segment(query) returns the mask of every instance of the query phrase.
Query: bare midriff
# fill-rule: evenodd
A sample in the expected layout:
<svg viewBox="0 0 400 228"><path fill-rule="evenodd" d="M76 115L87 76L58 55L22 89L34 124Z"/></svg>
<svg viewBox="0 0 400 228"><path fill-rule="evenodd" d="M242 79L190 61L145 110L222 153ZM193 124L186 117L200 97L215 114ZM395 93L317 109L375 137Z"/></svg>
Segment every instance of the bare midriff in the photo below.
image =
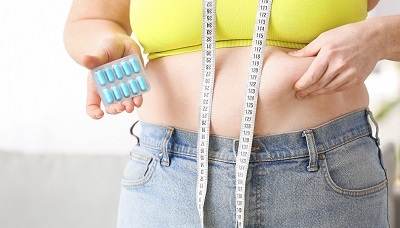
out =
<svg viewBox="0 0 400 228"><path fill-rule="evenodd" d="M314 58L306 58L294 57L287 54L291 49L267 46L260 86L254 133L255 136L276 134L312 128L353 111L362 109L367 107L369 102L368 93L363 83L345 91L303 99L296 98L294 84L305 72ZM194 131L198 131L198 115L200 99L202 52L193 52L154 59L148 62L145 68L149 80L152 87L151 91L145 94L143 105L138 110L139 117L142 121ZM215 81L211 121L211 134L227 137L239 138L243 107L250 57L250 47L235 47L231 48L216 49L216 62Z"/></svg>

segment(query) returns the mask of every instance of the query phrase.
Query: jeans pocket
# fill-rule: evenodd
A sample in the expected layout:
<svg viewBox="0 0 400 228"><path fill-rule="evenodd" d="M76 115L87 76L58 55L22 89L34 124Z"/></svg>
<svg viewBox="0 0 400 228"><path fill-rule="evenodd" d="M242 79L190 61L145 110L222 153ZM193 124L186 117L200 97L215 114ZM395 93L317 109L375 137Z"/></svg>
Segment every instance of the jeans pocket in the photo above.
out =
<svg viewBox="0 0 400 228"><path fill-rule="evenodd" d="M121 185L128 187L133 187L143 185L148 182L149 182L155 170L157 162L156 163L156 158L151 155L151 153L146 152L146 149L139 147L141 146L137 146L130 152L130 157L124 169Z"/></svg>
<svg viewBox="0 0 400 228"><path fill-rule="evenodd" d="M375 193L387 188L387 177L381 161L380 150L371 136L366 136L347 143L327 152L321 163L321 167L323 171L325 179L329 187L339 194L356 197L367 196Z"/></svg>

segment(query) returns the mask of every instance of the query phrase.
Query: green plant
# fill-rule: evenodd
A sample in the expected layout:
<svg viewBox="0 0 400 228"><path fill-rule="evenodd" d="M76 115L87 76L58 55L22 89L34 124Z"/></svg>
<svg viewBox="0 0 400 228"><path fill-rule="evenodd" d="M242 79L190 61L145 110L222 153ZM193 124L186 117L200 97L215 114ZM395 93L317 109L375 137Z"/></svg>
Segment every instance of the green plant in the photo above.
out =
<svg viewBox="0 0 400 228"><path fill-rule="evenodd" d="M379 110L375 116L378 121L382 120L395 108L400 104L400 96L391 101L387 102L386 103L382 105L381 109ZM399 65L400 67L400 64Z"/></svg>

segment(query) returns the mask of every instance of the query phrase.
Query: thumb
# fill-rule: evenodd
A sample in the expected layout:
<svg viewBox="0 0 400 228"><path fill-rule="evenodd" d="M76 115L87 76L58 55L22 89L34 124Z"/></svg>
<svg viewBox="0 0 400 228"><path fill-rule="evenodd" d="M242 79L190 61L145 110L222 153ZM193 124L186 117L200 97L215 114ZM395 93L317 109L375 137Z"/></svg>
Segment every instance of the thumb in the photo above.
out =
<svg viewBox="0 0 400 228"><path fill-rule="evenodd" d="M295 57L312 57L317 55L320 50L320 45L318 45L318 40L315 40L313 41L303 48L302 49L290 52L288 54Z"/></svg>
<svg viewBox="0 0 400 228"><path fill-rule="evenodd" d="M84 55L82 59L82 66L87 67L85 68L91 69L95 68L108 62L109 62L109 55L107 51L103 50L99 51L94 55Z"/></svg>
<svg viewBox="0 0 400 228"><path fill-rule="evenodd" d="M92 69L99 66L107 63L116 59L120 58L123 54L124 49L124 45L120 38L116 37L118 38L108 38L103 40L99 43L97 49L92 54L83 55L81 65L89 69Z"/></svg>
<svg viewBox="0 0 400 228"><path fill-rule="evenodd" d="M144 61L142 55L139 53L141 53L141 50L139 46L134 40L129 37L129 38L125 40L125 49L124 56L130 55L133 54L138 54L140 55L138 55L140 59L142 64L144 65Z"/></svg>

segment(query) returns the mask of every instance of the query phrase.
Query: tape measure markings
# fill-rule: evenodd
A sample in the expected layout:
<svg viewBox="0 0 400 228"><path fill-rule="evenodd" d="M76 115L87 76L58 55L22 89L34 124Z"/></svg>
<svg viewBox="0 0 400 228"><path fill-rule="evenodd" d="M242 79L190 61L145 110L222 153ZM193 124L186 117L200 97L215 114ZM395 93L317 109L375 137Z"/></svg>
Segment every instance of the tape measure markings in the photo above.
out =
<svg viewBox="0 0 400 228"><path fill-rule="evenodd" d="M250 63L244 104L238 150L236 161L236 226L242 228L244 225L245 197L246 181L250 157L253 138L257 104L264 57L264 53L270 15L270 11L272 2L271 0L260 0L258 7L257 14L252 43L252 50L250 58Z"/></svg>
<svg viewBox="0 0 400 228"><path fill-rule="evenodd" d="M248 168L254 131L254 127L260 80L262 69L264 56L264 52L269 23L272 0L259 0L256 21L253 36L248 77L248 81L246 87L245 97L237 158L235 167L236 177L236 227L242 228L244 222L245 192L247 172ZM203 0L202 61L202 81L200 97L199 124L198 140L197 147L198 151L197 156L197 165L198 175L196 193L198 210L201 223L201 227L204 227L204 205L206 197L208 176L208 153L210 130L211 109L213 92L215 69L216 15L216 7L215 0Z"/></svg>
<svg viewBox="0 0 400 228"><path fill-rule="evenodd" d="M207 191L208 173L208 154L210 130L210 123L212 108L212 100L214 83L215 69L215 54L216 32L216 5L215 0L203 0L203 21L202 44L202 82L200 96L199 124L199 128L197 146L198 153L197 154L197 164L198 176L196 190L198 211L201 222L201 227L204 227L204 205Z"/></svg>

